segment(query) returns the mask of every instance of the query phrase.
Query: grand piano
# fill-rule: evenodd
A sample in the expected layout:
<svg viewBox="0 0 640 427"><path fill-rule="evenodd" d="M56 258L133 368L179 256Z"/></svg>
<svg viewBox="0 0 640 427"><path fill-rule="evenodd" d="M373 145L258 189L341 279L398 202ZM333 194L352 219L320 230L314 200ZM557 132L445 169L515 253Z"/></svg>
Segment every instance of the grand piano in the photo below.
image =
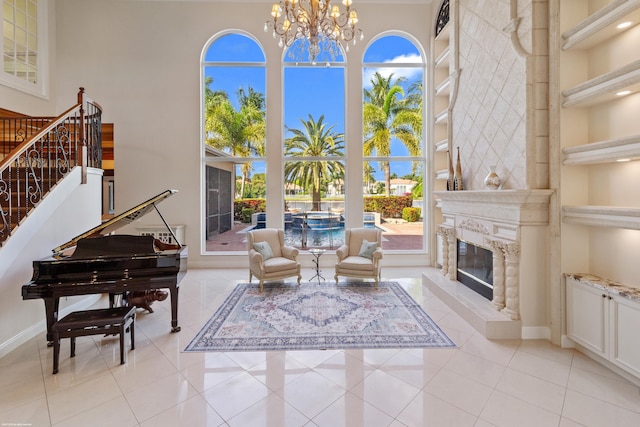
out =
<svg viewBox="0 0 640 427"><path fill-rule="evenodd" d="M178 191L168 190L161 193L63 244L52 250L53 255L48 258L33 262L33 275L30 282L22 286L22 300L37 299L44 299L47 325L47 342L52 343L51 327L58 319L60 297L107 293L113 305L114 295L121 295L125 304L127 297L131 292L164 289L169 289L171 306L171 332L177 332L181 329L178 325L178 295L179 285L187 269L187 248L180 243L158 209L155 205ZM150 235L145 236L111 234L116 230L133 221L155 209L177 244L168 244L161 242Z"/></svg>

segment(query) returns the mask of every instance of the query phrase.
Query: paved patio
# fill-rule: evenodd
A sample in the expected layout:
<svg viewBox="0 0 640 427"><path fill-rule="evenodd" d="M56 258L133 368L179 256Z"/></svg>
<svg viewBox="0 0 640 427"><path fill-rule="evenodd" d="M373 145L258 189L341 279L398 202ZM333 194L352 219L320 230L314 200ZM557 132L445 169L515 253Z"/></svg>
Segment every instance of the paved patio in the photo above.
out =
<svg viewBox="0 0 640 427"><path fill-rule="evenodd" d="M391 222L384 222L380 226L383 230L382 236L383 242L382 247L386 250L418 250L423 249L423 222L418 222L408 223L399 221L391 220ZM248 224L235 224L231 230L215 237L207 241L206 246L207 251L211 252L226 251L247 251L245 234L252 226Z"/></svg>

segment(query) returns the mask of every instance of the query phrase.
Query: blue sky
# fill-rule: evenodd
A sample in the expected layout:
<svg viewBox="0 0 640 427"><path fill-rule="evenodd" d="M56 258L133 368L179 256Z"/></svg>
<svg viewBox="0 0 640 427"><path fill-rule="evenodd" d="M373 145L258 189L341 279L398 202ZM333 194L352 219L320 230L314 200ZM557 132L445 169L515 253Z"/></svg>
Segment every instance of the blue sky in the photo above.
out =
<svg viewBox="0 0 640 427"><path fill-rule="evenodd" d="M334 130L340 133L344 132L345 113L344 108L344 70L339 64L343 58L319 57L317 66L309 66L307 58L300 58L300 64L285 54L284 85L284 113L285 127L301 128L300 119L307 120L310 113L317 121L324 113L326 125L335 125ZM237 99L235 94L241 86L246 90L249 85L255 90L262 93L266 93L265 70L260 67L251 67L251 65L265 63L264 55L255 41L242 35L230 34L217 39L209 48L205 57L205 61L225 63L224 67L217 66L205 67L205 76L215 79L211 89L226 91L234 103ZM419 67L412 68L405 65L420 62L420 56L415 46L405 38L394 36L387 36L377 40L368 47L364 59L365 66L363 78L363 84L368 85L374 72L378 71L386 77L391 73L396 77L406 77L408 85L422 78L423 68ZM392 145L392 155L408 155L406 148L396 140ZM401 176L410 172L410 163L402 162L392 171ZM328 61L334 62L331 66L323 65ZM375 178L381 179L380 171ZM399 64L396 68L390 64Z"/></svg>

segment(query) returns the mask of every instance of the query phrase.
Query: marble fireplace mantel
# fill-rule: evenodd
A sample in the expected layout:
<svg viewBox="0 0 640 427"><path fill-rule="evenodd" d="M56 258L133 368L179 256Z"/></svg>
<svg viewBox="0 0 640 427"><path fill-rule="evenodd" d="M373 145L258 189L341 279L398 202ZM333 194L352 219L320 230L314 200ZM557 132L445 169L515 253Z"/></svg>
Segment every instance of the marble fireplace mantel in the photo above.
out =
<svg viewBox="0 0 640 427"><path fill-rule="evenodd" d="M443 213L464 215L478 219L483 219L517 225L548 225L548 213L549 199L554 190L485 190L465 191L445 191L433 192Z"/></svg>
<svg viewBox="0 0 640 427"><path fill-rule="evenodd" d="M467 190L463 191L442 191L433 193L441 210L443 221L437 227L438 239L438 262L442 267L441 272L448 279L455 282L457 273L456 240L460 239L486 248L492 251L494 268L494 299L485 303L512 321L522 321L523 326L528 323L533 325L540 324L533 309L529 320L528 317L529 303L521 311L521 301L535 301L543 297L544 287L540 285L546 275L545 246L540 243L547 239L547 228L549 220L549 203L553 190Z"/></svg>

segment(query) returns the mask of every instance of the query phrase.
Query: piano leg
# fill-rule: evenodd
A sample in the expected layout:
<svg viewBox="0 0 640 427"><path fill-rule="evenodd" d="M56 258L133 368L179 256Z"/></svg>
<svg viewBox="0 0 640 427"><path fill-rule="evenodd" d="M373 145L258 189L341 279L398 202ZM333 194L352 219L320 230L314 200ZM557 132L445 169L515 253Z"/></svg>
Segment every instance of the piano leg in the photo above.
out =
<svg viewBox="0 0 640 427"><path fill-rule="evenodd" d="M52 328L53 324L57 321L58 317L59 303L59 298L43 298L45 306L46 319L47 327L47 346L49 347L53 346L53 337Z"/></svg>
<svg viewBox="0 0 640 427"><path fill-rule="evenodd" d="M171 327L172 325L171 331L172 333L181 331L181 328L178 324L178 295L179 287L176 285L170 287L171 307L172 314Z"/></svg>

